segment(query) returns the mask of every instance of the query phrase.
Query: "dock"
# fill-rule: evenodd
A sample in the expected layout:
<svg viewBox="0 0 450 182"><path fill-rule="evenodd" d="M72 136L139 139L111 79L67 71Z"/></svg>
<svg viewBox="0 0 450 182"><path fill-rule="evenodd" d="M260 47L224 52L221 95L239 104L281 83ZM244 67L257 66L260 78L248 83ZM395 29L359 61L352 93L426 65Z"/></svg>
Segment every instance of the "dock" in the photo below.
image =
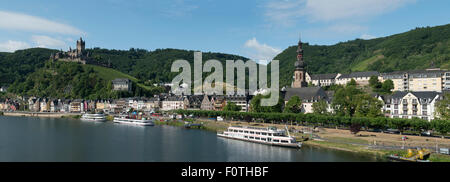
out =
<svg viewBox="0 0 450 182"><path fill-rule="evenodd" d="M199 124L190 123L186 124L183 126L186 128L200 128L204 125L203 124Z"/></svg>

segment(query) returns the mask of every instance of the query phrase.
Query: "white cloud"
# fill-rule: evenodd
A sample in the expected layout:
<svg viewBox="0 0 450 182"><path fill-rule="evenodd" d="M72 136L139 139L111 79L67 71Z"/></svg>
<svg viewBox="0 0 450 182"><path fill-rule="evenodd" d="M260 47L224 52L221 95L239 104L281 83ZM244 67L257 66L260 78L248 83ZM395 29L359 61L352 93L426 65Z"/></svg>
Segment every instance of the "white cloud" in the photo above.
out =
<svg viewBox="0 0 450 182"><path fill-rule="evenodd" d="M37 47L52 48L64 48L66 47L66 43L64 41L46 36L40 35L35 35L31 37L32 41Z"/></svg>
<svg viewBox="0 0 450 182"><path fill-rule="evenodd" d="M28 43L19 41L8 40L8 41L1 43L0 44L0 52L13 52L17 50L23 49L30 48L30 45Z"/></svg>
<svg viewBox="0 0 450 182"><path fill-rule="evenodd" d="M363 36L362 34L360 38L362 39L366 39L365 40L377 38L376 36L371 35L367 34L363 34Z"/></svg>
<svg viewBox="0 0 450 182"><path fill-rule="evenodd" d="M294 21L294 20L302 15L303 15L301 8L304 4L303 1L298 0L300 1L276 1L267 3L265 7L266 11L265 10L265 15L269 20L270 21L276 24L285 25L283 26L291 25Z"/></svg>
<svg viewBox="0 0 450 182"><path fill-rule="evenodd" d="M299 20L299 18L306 17L308 21L318 22L319 21L326 21L356 19L367 18L385 13L396 9L410 2L415 2L415 0L347 0L343 1L331 0L285 0L283 1L275 1L268 2L265 6L265 16L272 22L276 24L287 25Z"/></svg>
<svg viewBox="0 0 450 182"><path fill-rule="evenodd" d="M358 18L374 16L382 14L396 9L406 4L415 1L413 0L347 0L343 1L329 0L307 0L305 8L306 14L314 20L321 21L327 21L343 19L354 18Z"/></svg>
<svg viewBox="0 0 450 182"><path fill-rule="evenodd" d="M23 14L4 11L0 11L0 29L5 29L16 30L36 32L55 33L69 35L85 35L84 32L72 26L52 21L42 18L34 16Z"/></svg>
<svg viewBox="0 0 450 182"><path fill-rule="evenodd" d="M257 62L263 60L267 61L271 61L275 56L281 52L281 50L267 45L268 44L262 44L257 41L256 38L253 38L245 42L244 47L247 48L247 53L251 59Z"/></svg>

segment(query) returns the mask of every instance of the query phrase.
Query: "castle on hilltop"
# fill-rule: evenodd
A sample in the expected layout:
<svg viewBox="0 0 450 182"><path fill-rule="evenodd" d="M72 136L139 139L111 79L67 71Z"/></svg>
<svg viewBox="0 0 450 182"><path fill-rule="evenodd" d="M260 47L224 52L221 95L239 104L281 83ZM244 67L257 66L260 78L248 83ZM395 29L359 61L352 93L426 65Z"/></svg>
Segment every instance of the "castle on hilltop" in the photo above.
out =
<svg viewBox="0 0 450 182"><path fill-rule="evenodd" d="M85 42L80 36L80 40L77 41L76 49L69 48L69 51L65 52L61 51L57 53L53 54L51 54L50 59L53 60L63 61L70 62L78 62L84 64L89 60L90 56L89 51L88 53L85 49Z"/></svg>

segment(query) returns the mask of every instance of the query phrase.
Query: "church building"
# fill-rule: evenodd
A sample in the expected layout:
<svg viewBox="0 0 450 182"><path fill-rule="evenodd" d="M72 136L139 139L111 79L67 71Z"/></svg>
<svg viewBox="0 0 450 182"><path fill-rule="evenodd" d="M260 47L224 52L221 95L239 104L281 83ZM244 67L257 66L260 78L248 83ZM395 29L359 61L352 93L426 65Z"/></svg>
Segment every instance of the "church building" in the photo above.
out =
<svg viewBox="0 0 450 182"><path fill-rule="evenodd" d="M297 60L294 65L294 72L293 81L290 88L283 88L282 92L284 96L285 103L287 103L292 96L298 96L302 100L303 108L303 113L313 113L312 104L319 101L324 100L328 103L332 102L331 101L331 97L332 93L328 93L324 91L321 87L308 87L308 83L306 81L306 64L303 58L303 44L300 39L298 43L297 54Z"/></svg>

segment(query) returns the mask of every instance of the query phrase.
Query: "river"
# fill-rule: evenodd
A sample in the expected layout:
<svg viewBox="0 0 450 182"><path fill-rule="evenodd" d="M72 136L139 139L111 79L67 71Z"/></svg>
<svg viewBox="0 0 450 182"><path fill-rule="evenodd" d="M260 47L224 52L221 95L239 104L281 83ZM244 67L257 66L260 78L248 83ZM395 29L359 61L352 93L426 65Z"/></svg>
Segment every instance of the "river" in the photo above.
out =
<svg viewBox="0 0 450 182"><path fill-rule="evenodd" d="M301 149L295 149L264 145L216 137L214 132L170 126L147 126L149 127L123 125L110 122L103 123L89 122L71 119L57 118L15 117L0 116L0 161L5 162L58 162L62 161L75 162L353 162L378 161L372 156L303 145Z"/></svg>

